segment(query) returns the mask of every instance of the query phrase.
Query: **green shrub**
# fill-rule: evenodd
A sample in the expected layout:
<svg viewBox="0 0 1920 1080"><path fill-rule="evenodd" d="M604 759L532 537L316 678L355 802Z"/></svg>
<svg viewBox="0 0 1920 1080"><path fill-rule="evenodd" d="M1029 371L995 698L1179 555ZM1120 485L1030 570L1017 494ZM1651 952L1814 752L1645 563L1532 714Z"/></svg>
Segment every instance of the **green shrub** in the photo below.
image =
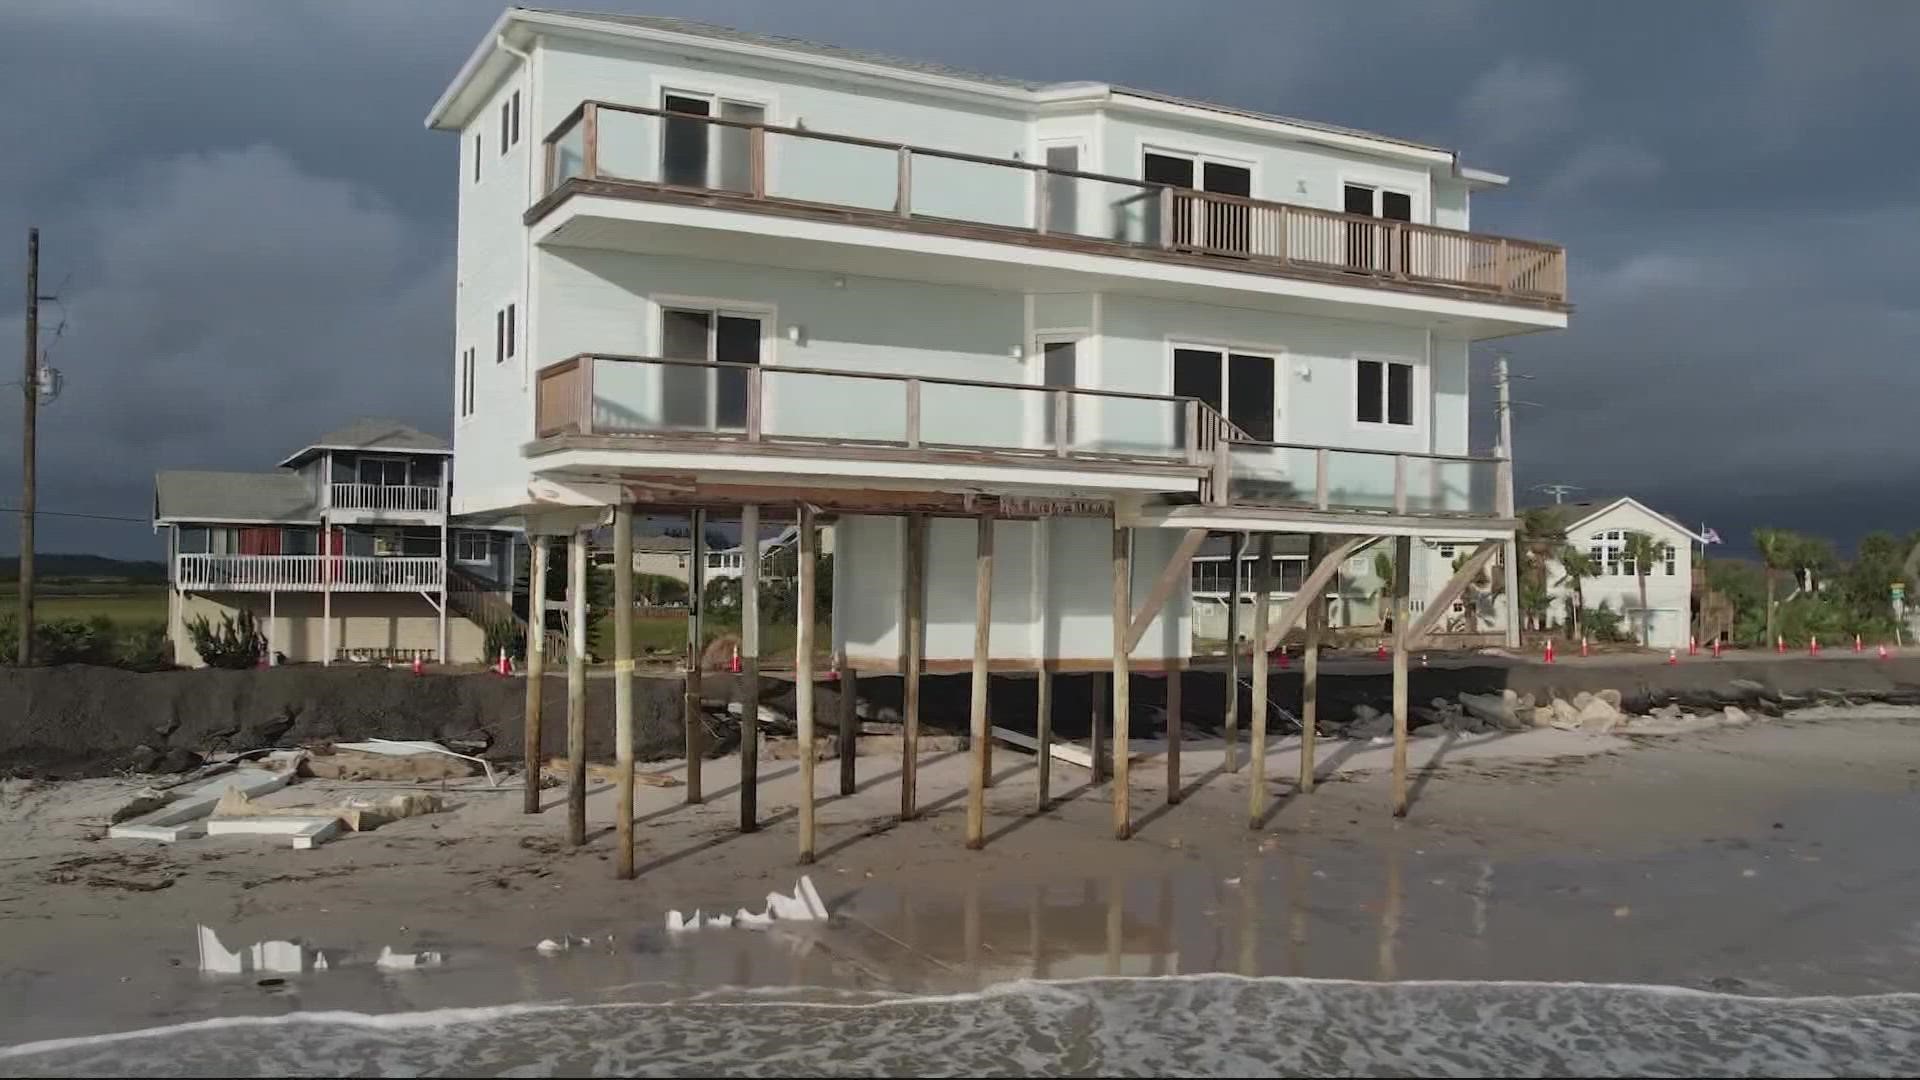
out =
<svg viewBox="0 0 1920 1080"><path fill-rule="evenodd" d="M215 628L204 615L195 617L187 626L189 637L202 660L209 666L227 669L244 669L258 666L266 652L267 643L250 612L242 609L237 617L223 614L219 628Z"/></svg>
<svg viewBox="0 0 1920 1080"><path fill-rule="evenodd" d="M173 667L173 648L162 623L135 623L118 626L113 651L112 662L115 666L130 670L145 672L164 670Z"/></svg>
<svg viewBox="0 0 1920 1080"><path fill-rule="evenodd" d="M497 619L489 622L484 629L485 637L484 651L486 658L490 661L498 657L503 649L512 657L524 658L526 648L526 633L517 620Z"/></svg>

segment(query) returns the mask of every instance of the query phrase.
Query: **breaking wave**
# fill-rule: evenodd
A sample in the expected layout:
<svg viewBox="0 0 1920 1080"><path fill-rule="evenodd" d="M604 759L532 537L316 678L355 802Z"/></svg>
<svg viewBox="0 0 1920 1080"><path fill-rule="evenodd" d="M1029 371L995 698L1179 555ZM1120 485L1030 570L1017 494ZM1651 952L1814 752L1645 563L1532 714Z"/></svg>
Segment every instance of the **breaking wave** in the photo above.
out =
<svg viewBox="0 0 1920 1080"><path fill-rule="evenodd" d="M1367 982L1208 976L1008 983L974 994L933 997L804 998L793 994L712 994L661 1004L526 1005L378 1015L334 1011L219 1018L161 1028L1 1047L0 1060L11 1075L96 1074L198 1075L431 1074L980 1075L984 1074L1097 1075L1422 1074L1457 1076L1556 1075L1906 1075L1920 1056L1920 996L1758 998L1657 987L1503 982Z"/></svg>

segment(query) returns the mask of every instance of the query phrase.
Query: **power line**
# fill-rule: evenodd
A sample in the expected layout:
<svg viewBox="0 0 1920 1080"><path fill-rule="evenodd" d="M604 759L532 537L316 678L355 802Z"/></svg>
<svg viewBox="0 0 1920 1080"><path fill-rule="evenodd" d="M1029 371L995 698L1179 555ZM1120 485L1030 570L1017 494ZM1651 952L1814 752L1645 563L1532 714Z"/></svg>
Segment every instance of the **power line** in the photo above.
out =
<svg viewBox="0 0 1920 1080"><path fill-rule="evenodd" d="M36 507L33 513L37 516L47 516L136 523L143 524L152 524L152 518L79 512L69 512L40 509ZM0 512L9 513L22 513L21 508L12 506L0 506Z"/></svg>

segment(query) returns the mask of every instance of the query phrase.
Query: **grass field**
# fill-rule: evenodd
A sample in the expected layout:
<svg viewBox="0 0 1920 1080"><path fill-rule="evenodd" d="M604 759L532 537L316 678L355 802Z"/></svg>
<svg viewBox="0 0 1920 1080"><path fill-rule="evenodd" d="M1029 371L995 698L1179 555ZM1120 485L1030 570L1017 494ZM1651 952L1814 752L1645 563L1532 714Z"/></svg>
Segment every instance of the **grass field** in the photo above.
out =
<svg viewBox="0 0 1920 1080"><path fill-rule="evenodd" d="M42 619L88 619L104 615L118 623L164 623L167 615L167 594L165 586L122 582L74 582L52 581L36 591L35 615ZM17 587L6 597L11 609L17 611Z"/></svg>

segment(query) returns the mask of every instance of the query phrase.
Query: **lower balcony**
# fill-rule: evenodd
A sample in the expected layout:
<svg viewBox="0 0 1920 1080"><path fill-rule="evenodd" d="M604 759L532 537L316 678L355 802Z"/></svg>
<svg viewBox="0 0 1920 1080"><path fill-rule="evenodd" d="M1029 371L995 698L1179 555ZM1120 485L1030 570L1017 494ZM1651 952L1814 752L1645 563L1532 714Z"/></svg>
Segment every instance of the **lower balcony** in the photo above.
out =
<svg viewBox="0 0 1920 1080"><path fill-rule="evenodd" d="M400 556L181 554L175 558L174 586L182 591L205 592L339 591L344 592L407 592L438 591L441 587L441 560L437 557Z"/></svg>
<svg viewBox="0 0 1920 1080"><path fill-rule="evenodd" d="M1509 519L1506 462L1497 458L1332 448L1252 440L1205 402L1192 398L1027 384L992 383L852 370L583 355L540 369L536 385L536 441L527 448L537 472L629 478L652 472L682 477L681 491L700 495L701 478L749 476L819 490L868 484L926 491L1021 491L1023 486L1088 497L1142 496L1161 515L1188 518L1244 512L1316 520L1340 515L1376 524L1393 519L1473 519L1477 527Z"/></svg>

